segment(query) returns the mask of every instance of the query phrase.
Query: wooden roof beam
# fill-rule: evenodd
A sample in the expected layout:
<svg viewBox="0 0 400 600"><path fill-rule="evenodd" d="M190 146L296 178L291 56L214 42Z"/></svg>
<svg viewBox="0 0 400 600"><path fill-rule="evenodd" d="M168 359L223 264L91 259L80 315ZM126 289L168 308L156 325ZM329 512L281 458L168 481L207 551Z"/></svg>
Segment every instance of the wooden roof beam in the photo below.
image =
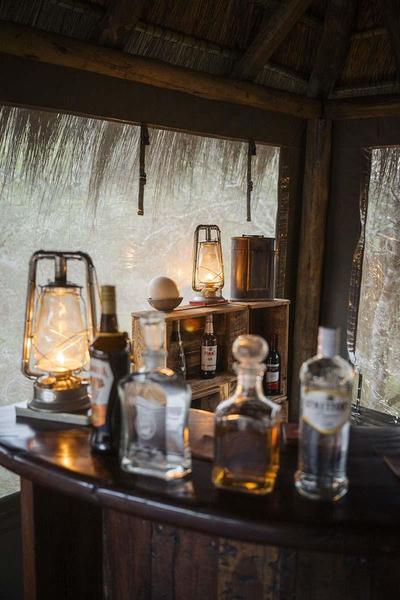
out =
<svg viewBox="0 0 400 600"><path fill-rule="evenodd" d="M274 52L287 36L290 31L306 10L310 4L312 0L286 0L286 2L282 2L272 15L265 16L262 23L259 31L253 41L234 67L233 76L244 79L254 79L268 61Z"/></svg>
<svg viewBox="0 0 400 600"><path fill-rule="evenodd" d="M142 14L145 4L145 0L113 0L109 5L101 21L92 38L93 41L106 46L122 49L130 32L135 28Z"/></svg>
<svg viewBox="0 0 400 600"><path fill-rule="evenodd" d="M338 79L343 68L350 42L350 38L351 30L355 15L356 4L354 0L329 0L325 17L323 32L320 44L317 51L316 60L309 80L308 93L309 97L328 96L332 91L335 84Z"/></svg>
<svg viewBox="0 0 400 600"><path fill-rule="evenodd" d="M356 97L338 100L329 100L324 105L324 112L327 117L335 120L367 118L388 117L400 117L400 94L381 94L383 95Z"/></svg>
<svg viewBox="0 0 400 600"><path fill-rule="evenodd" d="M397 75L400 79L400 6L398 1L394 0L380 0L381 7L385 26L388 31L392 46L395 55L397 68Z"/></svg>
<svg viewBox="0 0 400 600"><path fill-rule="evenodd" d="M120 79L184 93L210 100L235 104L305 118L321 115L321 103L317 100L250 83L228 79L142 57L131 55L112 48L101 47L79 40L7 22L0 22L0 53L16 56L33 61L86 71Z"/></svg>

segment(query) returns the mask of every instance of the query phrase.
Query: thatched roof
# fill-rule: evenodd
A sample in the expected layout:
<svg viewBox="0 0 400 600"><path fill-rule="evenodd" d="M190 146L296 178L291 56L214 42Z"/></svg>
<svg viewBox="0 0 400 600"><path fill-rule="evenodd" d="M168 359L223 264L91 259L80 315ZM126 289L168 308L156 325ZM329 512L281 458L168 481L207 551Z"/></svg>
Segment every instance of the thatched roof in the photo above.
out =
<svg viewBox="0 0 400 600"><path fill-rule="evenodd" d="M398 0L135 0L18 0L1 0L0 5L0 20L22 24L106 46L113 46L131 54L153 58L172 64L226 77L234 76L274 88L309 96L333 98L395 92L399 90L398 77L400 70L400 44L398 32L400 21Z"/></svg>

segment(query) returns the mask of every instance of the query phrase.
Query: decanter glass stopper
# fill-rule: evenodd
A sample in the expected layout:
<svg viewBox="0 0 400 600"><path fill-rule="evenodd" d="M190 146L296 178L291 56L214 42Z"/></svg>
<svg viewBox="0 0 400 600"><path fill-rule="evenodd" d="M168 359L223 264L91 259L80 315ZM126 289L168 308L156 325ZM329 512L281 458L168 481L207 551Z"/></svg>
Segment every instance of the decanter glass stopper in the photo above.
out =
<svg viewBox="0 0 400 600"><path fill-rule="evenodd" d="M249 334L247 335L242 335L238 336L233 344L232 351L234 357L239 364L238 366L246 368L259 368L265 359L268 353L268 344L261 336Z"/></svg>
<svg viewBox="0 0 400 600"><path fill-rule="evenodd" d="M164 349L165 337L165 317L164 313L156 311L151 311L140 317L140 322L145 349L142 355L145 367L145 370L152 370L158 368L164 368L166 360L166 353Z"/></svg>

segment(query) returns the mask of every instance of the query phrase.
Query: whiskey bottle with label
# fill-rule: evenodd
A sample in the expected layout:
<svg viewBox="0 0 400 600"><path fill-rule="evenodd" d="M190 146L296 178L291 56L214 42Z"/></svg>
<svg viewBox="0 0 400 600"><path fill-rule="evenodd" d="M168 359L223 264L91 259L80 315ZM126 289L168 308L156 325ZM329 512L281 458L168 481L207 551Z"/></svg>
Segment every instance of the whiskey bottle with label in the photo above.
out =
<svg viewBox="0 0 400 600"><path fill-rule="evenodd" d="M266 361L266 368L264 382L265 393L267 396L280 394L280 364L281 360L280 355L277 350L277 338L276 333L270 336L269 347L269 352Z"/></svg>
<svg viewBox="0 0 400 600"><path fill-rule="evenodd" d="M263 338L255 335L241 335L234 342L232 352L237 361L235 368L238 378L237 387L232 397L219 404L215 413L215 436L214 461L212 474L213 484L219 488L255 494L268 494L273 490L279 466L280 406L264 396L262 382L265 366L264 362L268 349L267 344Z"/></svg>
<svg viewBox="0 0 400 600"><path fill-rule="evenodd" d="M346 474L353 378L354 374L351 365L338 355L339 336L337 330L319 327L317 355L304 363L300 371L301 393L301 407L299 441L298 469L295 475L295 485L300 494L311 499L339 500L348 490L348 481Z"/></svg>
<svg viewBox="0 0 400 600"><path fill-rule="evenodd" d="M115 286L101 286L101 302L102 310L99 334L94 341L90 348L91 423L91 431L90 442L93 451L106 454L118 453L120 426L120 410L117 385L118 381L129 373L130 367L130 345L127 333L119 331L116 313Z"/></svg>
<svg viewBox="0 0 400 600"><path fill-rule="evenodd" d="M140 320L145 350L143 354L144 367L138 373L133 373L120 382L119 391L121 400L122 418L120 457L122 470L132 473L157 477L168 481L180 478L191 472L191 457L189 443L188 420L191 397L191 389L176 372L166 367L166 353L164 349L165 329L165 319L162 313L154 311L143 315Z"/></svg>
<svg viewBox="0 0 400 600"><path fill-rule="evenodd" d="M213 331L213 315L206 315L206 322L205 329L201 344L201 367L200 374L203 379L210 379L216 377L217 355L218 348L217 343L217 339Z"/></svg>

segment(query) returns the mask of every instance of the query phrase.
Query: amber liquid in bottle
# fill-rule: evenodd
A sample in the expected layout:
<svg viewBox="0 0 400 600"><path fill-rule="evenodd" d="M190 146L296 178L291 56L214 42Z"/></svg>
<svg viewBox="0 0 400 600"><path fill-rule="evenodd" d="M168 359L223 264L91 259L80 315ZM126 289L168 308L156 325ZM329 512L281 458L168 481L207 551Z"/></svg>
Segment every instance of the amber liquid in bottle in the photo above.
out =
<svg viewBox="0 0 400 600"><path fill-rule="evenodd" d="M101 316L100 331L90 348L91 382L92 403L91 428L90 442L93 451L105 454L116 454L118 450L120 434L120 409L117 385L119 380L129 374L130 368L130 346L127 332L119 332L116 311L115 288L111 286L102 286L101 291L102 314Z"/></svg>
<svg viewBox="0 0 400 600"><path fill-rule="evenodd" d="M262 379L265 366L261 364L266 355L267 345L259 336L239 336L233 347L234 356L240 362L236 367L238 375L238 384L233 396L219 405L215 414L215 453L212 477L214 485L219 488L256 494L267 494L273 491L279 466L279 433L280 421L279 417L280 407L263 396Z"/></svg>

